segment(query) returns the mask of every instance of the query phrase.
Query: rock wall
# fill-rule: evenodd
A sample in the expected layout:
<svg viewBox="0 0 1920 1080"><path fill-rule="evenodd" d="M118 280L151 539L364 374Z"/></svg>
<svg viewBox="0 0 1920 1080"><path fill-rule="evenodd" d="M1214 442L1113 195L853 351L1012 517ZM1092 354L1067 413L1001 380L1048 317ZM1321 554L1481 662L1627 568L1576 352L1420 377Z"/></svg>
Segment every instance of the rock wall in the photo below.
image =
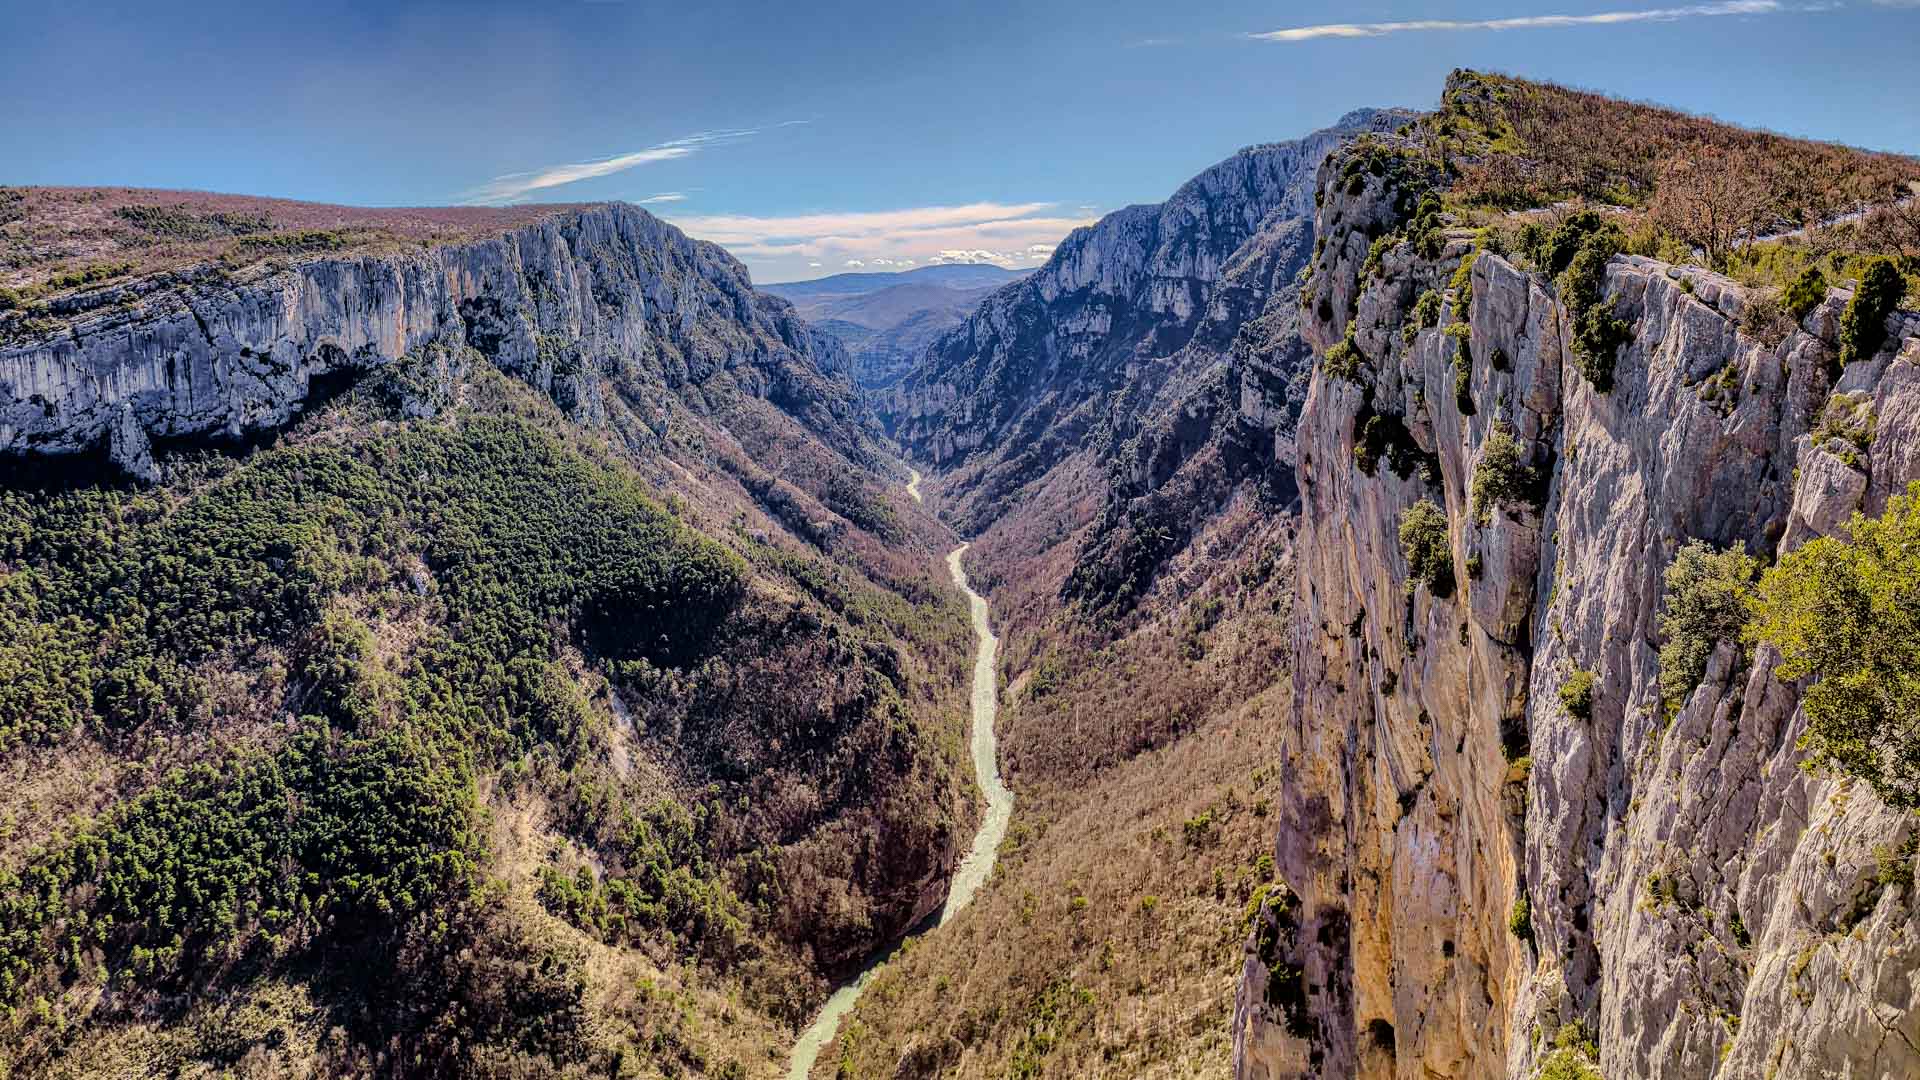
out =
<svg viewBox="0 0 1920 1080"><path fill-rule="evenodd" d="M973 486L989 497L1012 491L1061 462L1118 413L1134 419L1154 407L1179 410L1209 367L1233 358L1241 333L1268 311L1283 311L1279 326L1257 326L1256 356L1230 374L1229 404L1247 393L1253 408L1292 423L1286 396L1294 362L1304 357L1281 347L1298 342L1290 294L1275 307L1277 295L1290 288L1311 247L1312 177L1326 153L1361 131L1392 129L1413 114L1390 110L1359 110L1304 139L1247 148L1186 182L1163 204L1130 206L1070 235L1035 273L990 295L970 318L935 342L897 390L880 401L883 418L911 456L947 470L972 457L976 473L993 473L990 482ZM982 528L1004 507L984 506L969 525ZM1217 413L1218 405L1200 404L1194 408Z"/></svg>
<svg viewBox="0 0 1920 1080"><path fill-rule="evenodd" d="M150 445L157 440L235 439L281 427L331 387L434 346L472 350L549 394L578 420L606 420L609 387L619 388L635 415L634 431L661 430L670 407L711 408L716 396L738 391L772 400L843 451L863 458L867 422L848 379L844 351L795 316L788 302L754 292L744 267L715 245L695 241L636 207L613 204L558 213L541 223L475 243L258 266L232 273L214 268L98 289L54 306L64 325L52 332L0 324L0 456L33 458L103 449L124 469L148 481L156 477Z"/></svg>
<svg viewBox="0 0 1920 1080"><path fill-rule="evenodd" d="M1351 334L1362 357L1348 378L1316 370L1298 429L1299 526L1295 686L1298 726L1277 755L1287 794L1278 804L1278 888L1252 933L1234 1019L1237 1077L1529 1077L1560 1043L1594 1043L1607 1078L1920 1076L1920 944L1911 879L1913 816L1886 808L1864 785L1800 768L1798 690L1772 678L1775 655L1722 644L1701 685L1669 722L1657 686L1662 573L1679 546L1695 537L1772 556L1883 505L1920 474L1920 318L1896 314L1882 354L1834 374L1838 316L1849 295L1838 290L1775 344L1740 329L1747 291L1714 274L1623 255L1606 267L1604 298L1633 327L1606 394L1583 378L1569 351L1566 312L1547 279L1486 251L1472 264L1470 305L1447 286L1471 239L1450 234L1435 259L1402 242L1367 269L1369 248L1407 212L1390 175L1345 183L1338 154L1321 167L1320 247L1307 297L1307 337L1322 354ZM1401 513L1422 498L1444 508L1457 586L1447 597L1412 582L1398 536ZM1471 479L1497 426L1517 439L1539 482L1534 495L1475 513ZM1878 422L1861 461L1810 434L1833 393L1863 394ZM1558 691L1576 670L1595 674L1591 716L1573 716ZM1419 295L1432 288L1446 297L1435 326L1404 331ZM1469 376L1456 391L1457 340L1444 327L1464 317Z"/></svg>

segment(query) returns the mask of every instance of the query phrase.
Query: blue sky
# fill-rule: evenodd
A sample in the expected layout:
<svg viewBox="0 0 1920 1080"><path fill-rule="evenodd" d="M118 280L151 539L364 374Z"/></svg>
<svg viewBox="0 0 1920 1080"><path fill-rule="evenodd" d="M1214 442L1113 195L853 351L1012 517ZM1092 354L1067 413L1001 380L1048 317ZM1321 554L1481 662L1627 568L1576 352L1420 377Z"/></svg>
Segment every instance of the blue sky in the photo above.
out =
<svg viewBox="0 0 1920 1080"><path fill-rule="evenodd" d="M221 190L370 205L630 199L731 248L765 281L968 257L1032 266L1069 227L1128 203L1163 199L1180 181L1243 145L1300 135L1359 105L1432 105L1448 69L1466 65L1558 81L1802 135L1920 154L1920 0L1737 0L1692 4L1670 0L1477 0L1439 4L1122 0L1099 3L658 3L613 0L443 4L227 2L43 4L0 0L0 183L115 184Z"/></svg>

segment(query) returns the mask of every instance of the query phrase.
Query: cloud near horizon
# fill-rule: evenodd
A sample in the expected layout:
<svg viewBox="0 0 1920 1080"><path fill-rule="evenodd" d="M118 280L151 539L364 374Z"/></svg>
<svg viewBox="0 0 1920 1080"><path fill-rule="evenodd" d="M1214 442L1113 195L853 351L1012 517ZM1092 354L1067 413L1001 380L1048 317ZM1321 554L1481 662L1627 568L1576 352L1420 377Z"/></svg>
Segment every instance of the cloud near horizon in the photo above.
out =
<svg viewBox="0 0 1920 1080"><path fill-rule="evenodd" d="M1287 43L1328 38L1368 38L1408 32L1465 31L1493 31L1674 21L1693 18L1767 15L1802 10L1776 0L1723 0L1719 2L1662 8L1614 11L1577 15L1542 15L1473 20L1419 20L1392 22L1322 24L1247 34L1254 40Z"/></svg>
<svg viewBox="0 0 1920 1080"><path fill-rule="evenodd" d="M783 263L793 267L827 261L849 268L880 267L900 268L941 262L986 262L1015 267L1030 267L1045 261L1056 243L1074 228L1093 222L1093 217L1064 214L1055 203L1041 202L1010 204L983 202L963 205L772 216L736 215L673 215L668 219L693 237L714 241L748 263Z"/></svg>

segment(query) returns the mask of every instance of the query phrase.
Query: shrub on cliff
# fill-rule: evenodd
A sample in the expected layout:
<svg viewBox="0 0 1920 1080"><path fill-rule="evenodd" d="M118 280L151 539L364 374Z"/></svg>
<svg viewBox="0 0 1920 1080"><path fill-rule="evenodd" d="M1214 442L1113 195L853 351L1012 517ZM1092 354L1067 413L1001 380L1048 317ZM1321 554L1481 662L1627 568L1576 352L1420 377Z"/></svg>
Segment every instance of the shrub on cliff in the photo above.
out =
<svg viewBox="0 0 1920 1080"><path fill-rule="evenodd" d="M1572 347L1577 365L1596 391L1606 393L1612 389L1614 364L1618 348L1631 338L1631 325L1616 316L1604 296L1605 269L1609 261L1619 250L1620 237L1616 230L1602 229L1587 235L1558 278L1560 297L1567 310L1572 328Z"/></svg>
<svg viewBox="0 0 1920 1080"><path fill-rule="evenodd" d="M1477 521L1482 525L1489 524L1494 506L1515 504L1529 498L1535 481L1533 470L1522 464L1523 448L1505 422L1497 422L1488 437L1479 461L1476 465L1470 487L1473 510Z"/></svg>
<svg viewBox="0 0 1920 1080"><path fill-rule="evenodd" d="M1591 718L1595 695L1594 690L1596 678L1593 672L1583 669L1576 669L1561 685L1558 692L1559 699L1570 715L1583 720Z"/></svg>
<svg viewBox="0 0 1920 1080"><path fill-rule="evenodd" d="M1452 310L1453 322L1467 322L1473 297L1472 270L1478 256L1478 250L1470 250L1457 266L1450 279L1449 285L1454 294Z"/></svg>
<svg viewBox="0 0 1920 1080"><path fill-rule="evenodd" d="M1382 275L1384 268L1384 258L1401 241L1397 233L1387 233L1374 239L1362 267L1362 280L1370 281Z"/></svg>
<svg viewBox="0 0 1920 1080"><path fill-rule="evenodd" d="M1740 310L1739 328L1742 332L1771 347L1780 344L1793 330L1797 321L1783 302L1780 290L1765 288L1751 291Z"/></svg>
<svg viewBox="0 0 1920 1080"><path fill-rule="evenodd" d="M1522 252L1543 272L1551 276L1558 276L1566 270L1576 255L1592 237L1610 234L1619 239L1617 227L1604 215L1596 211L1587 210L1571 214L1550 229L1529 223L1521 231L1519 243Z"/></svg>
<svg viewBox="0 0 1920 1080"><path fill-rule="evenodd" d="M1476 415L1477 409L1471 393L1473 358L1471 351L1471 332L1469 324L1462 322L1453 322L1446 327L1444 333L1457 344L1452 363L1454 370L1454 394L1457 411L1463 416Z"/></svg>
<svg viewBox="0 0 1920 1080"><path fill-rule="evenodd" d="M1804 319L1825 297L1827 290L1827 280L1818 266L1808 266L1786 288L1783 299L1787 310L1796 323Z"/></svg>
<svg viewBox="0 0 1920 1080"><path fill-rule="evenodd" d="M1887 336L1885 321L1906 293L1906 282L1893 261L1885 257L1869 261L1861 275L1860 285L1846 307L1841 320L1839 361L1842 366L1872 358L1884 344Z"/></svg>
<svg viewBox="0 0 1920 1080"><path fill-rule="evenodd" d="M45 284L47 289L56 291L98 284L132 273L135 265L129 262L94 264L54 274Z"/></svg>
<svg viewBox="0 0 1920 1080"><path fill-rule="evenodd" d="M1518 249L1539 269L1554 278L1568 314L1573 352L1581 371L1600 393L1611 390L1615 353L1630 337L1630 326L1613 314L1603 295L1607 262L1624 248L1625 238L1618 225L1605 215L1589 210L1570 214L1551 229L1528 222L1517 239Z"/></svg>
<svg viewBox="0 0 1920 1080"><path fill-rule="evenodd" d="M1591 1063L1599 1057L1597 1045L1587 1033L1583 1023L1576 1021L1560 1028L1553 1038L1554 1051L1543 1063L1537 1080L1604 1080L1603 1076Z"/></svg>
<svg viewBox="0 0 1920 1080"><path fill-rule="evenodd" d="M1395 475L1404 480L1418 472L1427 484L1437 483L1440 472L1437 456L1422 450L1400 414L1376 412L1369 398L1354 419L1354 455L1356 467L1365 475L1374 476L1380 460L1384 457Z"/></svg>
<svg viewBox="0 0 1920 1080"><path fill-rule="evenodd" d="M1454 386L1454 394L1457 411L1463 416L1471 416L1477 414L1477 408L1473 400L1471 390L1471 354L1463 343L1454 360L1455 373Z"/></svg>
<svg viewBox="0 0 1920 1080"><path fill-rule="evenodd" d="M1322 359L1322 368L1329 377L1341 379L1358 384L1360 368L1365 359L1355 342L1351 327L1343 339L1327 350Z"/></svg>
<svg viewBox="0 0 1920 1080"><path fill-rule="evenodd" d="M1428 329L1437 324L1441 303L1440 294L1430 288L1420 296L1410 310L1409 317L1403 327L1403 340L1410 343L1420 330Z"/></svg>
<svg viewBox="0 0 1920 1080"><path fill-rule="evenodd" d="M1425 583L1434 597L1444 599L1452 595L1455 582L1447 518L1444 510L1429 499L1421 499L1403 512L1400 519L1399 538L1403 553L1408 561L1411 577L1410 588L1413 582Z"/></svg>
<svg viewBox="0 0 1920 1080"><path fill-rule="evenodd" d="M1515 937L1529 942L1533 940L1533 929L1531 920L1530 901L1524 892L1515 899L1510 912L1509 923L1509 930Z"/></svg>
<svg viewBox="0 0 1920 1080"><path fill-rule="evenodd" d="M1430 193L1423 196L1418 204L1406 230L1417 254L1424 259L1437 259L1445 247L1445 235L1441 201Z"/></svg>
<svg viewBox="0 0 1920 1080"><path fill-rule="evenodd" d="M1870 399L1865 393L1832 394L1820 415L1819 422L1811 434L1815 444L1825 448L1853 468L1865 471L1867 466L1866 457L1870 452L1874 440L1877 418ZM1843 445L1834 446L1836 439Z"/></svg>
<svg viewBox="0 0 1920 1080"><path fill-rule="evenodd" d="M1678 710L1701 679L1715 647L1722 641L1737 641L1748 618L1748 603L1758 562L1739 547L1722 551L1697 539L1683 546L1665 571L1666 609L1658 618L1659 630L1666 640L1660 650L1660 683L1663 699L1670 713Z"/></svg>
<svg viewBox="0 0 1920 1080"><path fill-rule="evenodd" d="M1890 500L1884 514L1876 519L1855 514L1842 536L1817 538L1782 559L1761 578L1747 639L1778 648L1782 659L1774 674L1782 680L1812 679L1801 700L1809 725L1800 743L1813 765L1827 764L1867 781L1888 805L1920 809L1920 482Z"/></svg>

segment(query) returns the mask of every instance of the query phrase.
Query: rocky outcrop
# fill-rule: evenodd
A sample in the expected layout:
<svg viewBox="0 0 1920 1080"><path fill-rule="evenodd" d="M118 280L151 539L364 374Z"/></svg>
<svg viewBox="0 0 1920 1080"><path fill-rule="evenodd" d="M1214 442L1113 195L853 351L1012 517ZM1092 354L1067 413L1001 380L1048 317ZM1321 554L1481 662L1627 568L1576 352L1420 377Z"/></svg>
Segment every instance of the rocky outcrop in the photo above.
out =
<svg viewBox="0 0 1920 1080"><path fill-rule="evenodd" d="M1864 785L1800 769L1798 689L1773 678L1774 654L1722 643L1700 685L1669 720L1658 687L1662 573L1680 545L1697 538L1770 556L1882 506L1920 472L1920 318L1895 315L1881 355L1835 372L1838 290L1776 342L1741 329L1747 291L1718 275L1624 255L1606 265L1603 299L1632 328L1605 393L1586 380L1570 351L1567 312L1547 278L1486 250L1472 263L1470 299L1448 286L1472 242L1464 232L1390 245L1368 266L1375 239L1401 226L1407 204L1393 174L1354 177L1338 155L1321 168L1323 247L1312 268L1306 337L1339 358L1315 372L1297 434L1301 510L1294 684L1297 729L1275 754L1284 784L1275 854L1286 910L1268 911L1250 943L1234 1021L1237 1076L1248 1080L1306 1076L1529 1077L1557 1046L1592 1047L1609 1078L1920 1075L1920 936L1912 881L1914 817L1885 807ZM1451 591L1414 582L1398 536L1403 511L1425 498L1443 510L1456 581ZM1855 455L1811 435L1834 393L1852 394L1879 419L1870 448ZM1519 444L1514 495L1476 505L1473 480L1495 438ZM1593 675L1591 708L1578 716L1559 694L1576 672ZM1445 300L1425 328L1414 304L1429 289Z"/></svg>
<svg viewBox="0 0 1920 1080"><path fill-rule="evenodd" d="M431 348L472 349L496 367L535 386L584 423L618 422L630 438L659 437L672 409L713 410L735 393L771 400L843 452L866 461L867 422L848 379L845 350L798 319L787 302L754 292L744 267L716 245L695 241L636 207L614 204L564 212L489 240L266 265L234 272L212 269L144 279L56 303L54 329L20 319L0 324L0 456L30 459L104 449L127 474L151 481L153 444L244 438L277 429L338 387Z"/></svg>

